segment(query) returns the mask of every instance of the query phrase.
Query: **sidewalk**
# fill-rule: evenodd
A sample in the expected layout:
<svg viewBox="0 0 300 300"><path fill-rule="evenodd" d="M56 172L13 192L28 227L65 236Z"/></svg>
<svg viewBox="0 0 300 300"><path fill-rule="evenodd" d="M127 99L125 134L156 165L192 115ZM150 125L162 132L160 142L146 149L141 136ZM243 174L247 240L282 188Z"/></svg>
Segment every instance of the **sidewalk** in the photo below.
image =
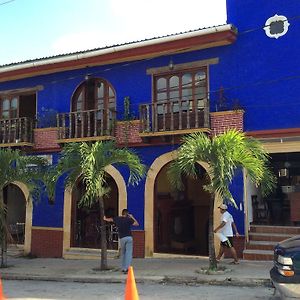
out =
<svg viewBox="0 0 300 300"><path fill-rule="evenodd" d="M136 282L167 283L196 284L200 283L224 285L252 286L263 285L270 286L269 271L272 268L273 262L267 261L245 261L241 260L239 265L230 265L231 259L225 259L218 265L225 267L225 271L214 275L201 274L201 268L208 268L208 257L190 258L172 258L155 258L133 259L133 266ZM29 280L65 281L74 282L89 282L93 283L97 282L118 283L125 282L127 276L118 271L119 259L109 259L107 264L115 269L108 271L99 271L94 269L100 267L100 260L72 260L45 258L38 258L32 259L22 257L18 258L8 258L8 268L0 269L1 279Z"/></svg>

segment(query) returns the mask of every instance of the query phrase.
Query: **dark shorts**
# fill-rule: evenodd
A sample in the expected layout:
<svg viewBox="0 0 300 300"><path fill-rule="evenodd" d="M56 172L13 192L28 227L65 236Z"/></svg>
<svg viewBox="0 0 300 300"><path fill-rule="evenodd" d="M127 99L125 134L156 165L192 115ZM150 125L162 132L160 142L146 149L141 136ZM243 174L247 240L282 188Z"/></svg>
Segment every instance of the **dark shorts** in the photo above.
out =
<svg viewBox="0 0 300 300"><path fill-rule="evenodd" d="M233 247L233 238L232 237L228 237L226 241L222 242L221 243L222 246L229 248Z"/></svg>

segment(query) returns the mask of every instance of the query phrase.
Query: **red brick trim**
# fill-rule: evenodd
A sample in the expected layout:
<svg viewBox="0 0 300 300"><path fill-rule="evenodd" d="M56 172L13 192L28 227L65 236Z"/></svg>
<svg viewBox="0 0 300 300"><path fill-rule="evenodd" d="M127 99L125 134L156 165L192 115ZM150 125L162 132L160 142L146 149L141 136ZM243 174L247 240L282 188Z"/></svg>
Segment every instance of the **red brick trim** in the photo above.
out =
<svg viewBox="0 0 300 300"><path fill-rule="evenodd" d="M136 230L138 231L132 231L133 241L133 257L138 258L144 258L145 256L145 231L141 230Z"/></svg>
<svg viewBox="0 0 300 300"><path fill-rule="evenodd" d="M133 120L131 121L125 121L117 122L116 127L116 133L115 131L117 144L122 145L126 145L131 144L129 145L136 144L141 144L142 140L139 134L140 121L138 120Z"/></svg>
<svg viewBox="0 0 300 300"><path fill-rule="evenodd" d="M214 112L210 113L211 130L211 134L213 135L217 135L225 132L226 130L231 129L236 129L239 131L243 132L244 130L244 124L243 119L244 111L242 110L235 110L233 111L228 111Z"/></svg>
<svg viewBox="0 0 300 300"><path fill-rule="evenodd" d="M63 231L61 230L57 230L38 229L32 228L32 236L31 253L32 255L36 255L38 257L57 258L62 257L63 241Z"/></svg>
<svg viewBox="0 0 300 300"><path fill-rule="evenodd" d="M57 148L61 148L57 142L58 136L58 130L55 126L55 128L44 128L34 129L34 145L33 150L57 150Z"/></svg>
<svg viewBox="0 0 300 300"><path fill-rule="evenodd" d="M300 136L300 128L289 128L287 129L274 129L268 130L254 131L250 131L246 133L249 137L250 136L257 138L268 138L285 137Z"/></svg>

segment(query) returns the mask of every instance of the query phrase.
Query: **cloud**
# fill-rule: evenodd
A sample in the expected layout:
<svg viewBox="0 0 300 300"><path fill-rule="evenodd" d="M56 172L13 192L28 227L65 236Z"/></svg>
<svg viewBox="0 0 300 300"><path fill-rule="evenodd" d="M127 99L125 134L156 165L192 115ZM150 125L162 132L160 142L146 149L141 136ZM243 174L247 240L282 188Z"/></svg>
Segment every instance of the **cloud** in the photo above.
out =
<svg viewBox="0 0 300 300"><path fill-rule="evenodd" d="M54 54L66 53L108 46L171 34L225 23L225 0L212 0L208 1L200 0L191 0L187 1L177 0L111 0L106 2L105 11L105 18L97 17L97 24L93 16L91 20L86 20L94 23L79 31L62 35L53 42L51 47Z"/></svg>

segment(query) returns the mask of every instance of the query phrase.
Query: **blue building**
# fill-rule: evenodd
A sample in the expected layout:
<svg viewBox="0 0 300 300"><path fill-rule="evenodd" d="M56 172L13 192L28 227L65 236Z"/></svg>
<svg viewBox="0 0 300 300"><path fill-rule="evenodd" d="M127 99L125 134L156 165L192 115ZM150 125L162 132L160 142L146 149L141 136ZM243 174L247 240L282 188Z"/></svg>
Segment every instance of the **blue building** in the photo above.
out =
<svg viewBox="0 0 300 300"><path fill-rule="evenodd" d="M278 239L299 232L300 213L300 158L298 97L300 93L299 74L300 61L297 48L300 31L298 0L283 1L227 0L227 24L130 43L0 66L0 147L22 148L26 153L45 156L52 165L56 163L63 145L70 142L106 140L115 139L118 145L134 148L149 168L145 180L135 187L127 187L128 171L111 166L107 169L111 191L105 202L106 211L114 216L127 206L139 221L140 227L134 233L136 257L150 256L154 253L170 253L208 255L208 213L210 197L203 189L207 166L199 161L199 179L184 178L185 192L174 191L166 178L166 171L170 162L175 158L180 139L184 134L201 131L211 135L220 133L229 128L235 128L261 140L269 153L274 171L278 176L278 189L269 198L263 199L258 188L252 185L244 172L237 175L231 188L240 209L229 208L243 237L236 241L239 255L246 258L270 259L272 246ZM91 255L100 248L98 225L99 208L83 209L76 205L85 188L81 180L72 191L65 188L61 179L57 187L56 199L53 204L45 199L35 205L26 204L27 188L18 182L5 188L9 224L21 226L19 242L24 244L24 252L40 256L72 258L83 253ZM113 252L118 247L112 231L109 247ZM261 240L268 235L268 241ZM218 204L222 199L214 199Z"/></svg>

